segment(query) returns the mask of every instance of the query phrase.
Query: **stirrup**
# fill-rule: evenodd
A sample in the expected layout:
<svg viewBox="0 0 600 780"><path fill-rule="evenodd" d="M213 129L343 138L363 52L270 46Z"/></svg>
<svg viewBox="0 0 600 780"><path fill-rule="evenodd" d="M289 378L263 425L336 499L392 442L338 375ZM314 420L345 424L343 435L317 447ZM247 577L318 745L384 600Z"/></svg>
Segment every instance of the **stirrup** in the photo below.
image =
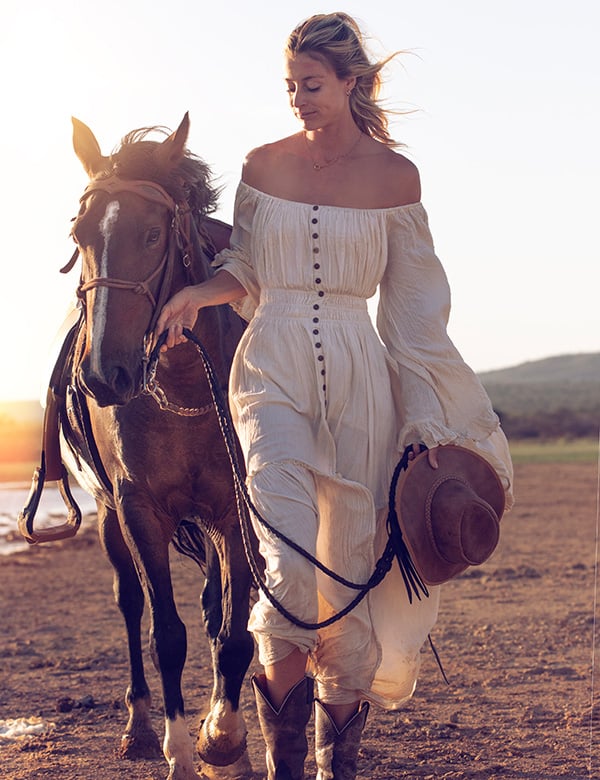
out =
<svg viewBox="0 0 600 780"><path fill-rule="evenodd" d="M29 544L33 544L56 541L74 536L79 529L82 517L80 508L75 501L71 492L68 480L68 474L64 464L61 468L62 473L58 483L59 491L67 508L67 521L57 526L35 530L34 521L44 486L46 474L45 454L42 450L40 466L34 470L30 492L25 506L19 514L17 519L19 532Z"/></svg>

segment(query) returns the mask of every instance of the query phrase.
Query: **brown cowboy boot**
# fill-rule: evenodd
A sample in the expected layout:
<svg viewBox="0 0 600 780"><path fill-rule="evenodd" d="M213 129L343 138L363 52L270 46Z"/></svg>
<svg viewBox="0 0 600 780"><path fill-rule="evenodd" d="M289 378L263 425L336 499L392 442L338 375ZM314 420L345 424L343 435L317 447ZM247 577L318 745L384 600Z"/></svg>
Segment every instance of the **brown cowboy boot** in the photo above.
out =
<svg viewBox="0 0 600 780"><path fill-rule="evenodd" d="M369 705L366 701L360 706L358 711L348 722L340 732L320 700L315 699L315 754L318 771L316 780L355 780L357 773L357 761L360 742L369 709Z"/></svg>
<svg viewBox="0 0 600 780"><path fill-rule="evenodd" d="M290 690L279 709L274 708L266 695L266 682L264 676L253 675L252 680L255 694L258 717L266 748L267 780L304 780L304 764L308 749L306 734L306 727L312 711L313 701L313 678L305 677Z"/></svg>

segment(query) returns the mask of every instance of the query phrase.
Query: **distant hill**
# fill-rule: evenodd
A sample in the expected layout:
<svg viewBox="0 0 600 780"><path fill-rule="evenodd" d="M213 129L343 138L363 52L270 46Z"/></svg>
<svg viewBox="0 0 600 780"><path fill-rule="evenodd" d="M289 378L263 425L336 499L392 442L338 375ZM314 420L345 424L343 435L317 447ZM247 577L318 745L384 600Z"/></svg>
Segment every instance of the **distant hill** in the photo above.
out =
<svg viewBox="0 0 600 780"><path fill-rule="evenodd" d="M508 434L516 437L597 436L600 424L600 353L556 356L541 360L528 362L509 368L483 373L479 375Z"/></svg>
<svg viewBox="0 0 600 780"><path fill-rule="evenodd" d="M41 436L43 420L43 410L39 401L16 401L12 402L0 402L0 463L27 462L39 461L41 446Z"/></svg>
<svg viewBox="0 0 600 780"><path fill-rule="evenodd" d="M556 356L534 361L527 362L511 367L479 374L481 380L485 383L527 383L534 382L538 383L571 382L593 382L600 383L600 352L598 353L585 353Z"/></svg>
<svg viewBox="0 0 600 780"><path fill-rule="evenodd" d="M509 437L525 438L598 436L600 421L600 357L600 353L562 355L523 363L512 367L478 374L486 389ZM37 460L39 455L43 410L37 399L11 402L0 402L0 461L13 460Z"/></svg>
<svg viewBox="0 0 600 780"><path fill-rule="evenodd" d="M43 409L39 400L21 400L17 401L4 402L0 401L0 422L5 422L9 419L19 423L28 422L41 422L43 419Z"/></svg>

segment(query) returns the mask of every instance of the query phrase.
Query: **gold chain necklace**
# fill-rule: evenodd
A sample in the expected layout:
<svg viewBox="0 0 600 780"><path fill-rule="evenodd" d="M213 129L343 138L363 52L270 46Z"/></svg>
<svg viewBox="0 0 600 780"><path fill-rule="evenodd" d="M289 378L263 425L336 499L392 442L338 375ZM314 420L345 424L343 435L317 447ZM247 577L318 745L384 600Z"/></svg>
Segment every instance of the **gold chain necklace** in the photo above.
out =
<svg viewBox="0 0 600 780"><path fill-rule="evenodd" d="M363 135L362 131L360 131L357 139L348 151L335 157L331 160L321 164L315 161L312 156L306 133L303 134L308 153L312 163L313 170L318 172L333 165L339 161L351 155L357 147Z"/></svg>

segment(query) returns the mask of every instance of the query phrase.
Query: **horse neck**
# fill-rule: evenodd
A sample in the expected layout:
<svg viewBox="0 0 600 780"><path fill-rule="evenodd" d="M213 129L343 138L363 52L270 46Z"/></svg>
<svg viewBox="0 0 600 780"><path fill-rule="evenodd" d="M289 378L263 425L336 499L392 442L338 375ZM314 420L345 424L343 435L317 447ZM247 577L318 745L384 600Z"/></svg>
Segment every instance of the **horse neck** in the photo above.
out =
<svg viewBox="0 0 600 780"><path fill-rule="evenodd" d="M228 311L226 306L212 306L204 308L199 311L198 318L193 329L193 333L206 349L222 382L226 383L232 354L225 354L224 343L224 330L227 326ZM185 286L199 284L211 278L214 274L211 264L214 254L214 249L205 238L200 224L193 218L190 233L192 262L186 269L182 261L177 263L177 271L174 275L172 289L173 295ZM189 375L189 355L185 358L180 351L183 368ZM202 365L199 354L197 364Z"/></svg>
<svg viewBox="0 0 600 780"><path fill-rule="evenodd" d="M193 261L191 267L192 276L193 278L192 283L196 284L206 280L213 275L213 270L211 264L215 254L215 250L209 237L202 225L202 217L197 214L192 214L190 220L190 239L192 247Z"/></svg>

